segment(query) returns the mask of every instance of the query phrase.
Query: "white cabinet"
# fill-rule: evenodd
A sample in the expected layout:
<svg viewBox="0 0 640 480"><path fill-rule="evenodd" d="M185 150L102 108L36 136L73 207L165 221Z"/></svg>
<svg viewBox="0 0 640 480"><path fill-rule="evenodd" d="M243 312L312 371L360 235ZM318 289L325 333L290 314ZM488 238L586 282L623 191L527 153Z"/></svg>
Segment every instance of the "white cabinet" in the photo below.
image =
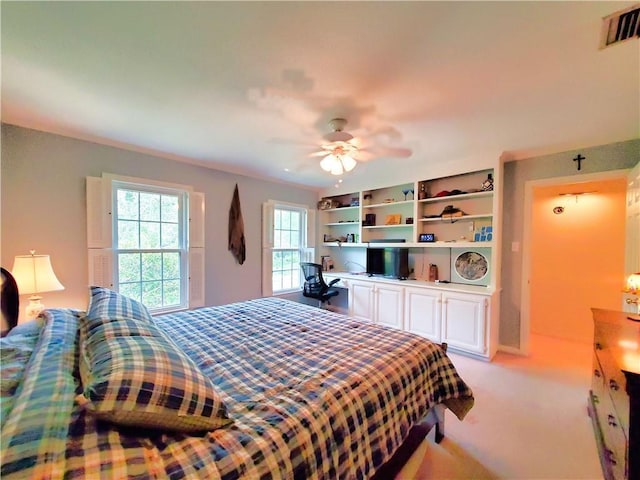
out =
<svg viewBox="0 0 640 480"><path fill-rule="evenodd" d="M463 350L483 354L487 354L487 349L485 336L488 305L488 300L486 296L452 292L443 292L442 297L442 341L452 347L456 347Z"/></svg>
<svg viewBox="0 0 640 480"><path fill-rule="evenodd" d="M400 329L403 329L403 287L389 284L379 283L372 281L349 281L349 310L351 316L358 319L369 320L385 325Z"/></svg>
<svg viewBox="0 0 640 480"><path fill-rule="evenodd" d="M494 292L476 293L477 286L438 286L428 285L423 282L409 280L403 281L366 277L345 273L336 273L326 275L341 278L340 286L349 288L349 315L354 318L373 322L408 331L439 343L446 342L452 350L490 360L496 354L498 339L497 308L491 308L499 302Z"/></svg>
<svg viewBox="0 0 640 480"><path fill-rule="evenodd" d="M434 290L422 288L407 288L405 294L405 330L415 333L436 342L441 342L441 311L442 297L441 292Z"/></svg>
<svg viewBox="0 0 640 480"><path fill-rule="evenodd" d="M403 329L403 288L398 286L390 285L381 283L376 285L374 294L375 314L375 322L399 329Z"/></svg>
<svg viewBox="0 0 640 480"><path fill-rule="evenodd" d="M374 296L375 284L371 282L349 281L349 312L352 317L362 320L374 320Z"/></svg>
<svg viewBox="0 0 640 480"><path fill-rule="evenodd" d="M489 315L489 296L424 288L407 288L405 295L405 329L436 342L445 342L454 349L488 356L492 353L488 350L487 326Z"/></svg>

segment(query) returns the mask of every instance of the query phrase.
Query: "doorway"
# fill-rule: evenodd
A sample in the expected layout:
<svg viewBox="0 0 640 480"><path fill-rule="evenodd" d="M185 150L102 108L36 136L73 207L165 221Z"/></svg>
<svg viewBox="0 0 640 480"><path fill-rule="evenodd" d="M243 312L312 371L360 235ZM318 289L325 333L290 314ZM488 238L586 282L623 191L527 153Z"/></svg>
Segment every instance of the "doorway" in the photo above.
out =
<svg viewBox="0 0 640 480"><path fill-rule="evenodd" d="M523 267L521 341L521 351L528 355L530 348L530 335L535 334L583 343L591 343L593 332L590 308L595 307L617 309L620 301L620 280L624 274L626 171L616 171L527 182L525 186L525 219L523 243Z"/></svg>

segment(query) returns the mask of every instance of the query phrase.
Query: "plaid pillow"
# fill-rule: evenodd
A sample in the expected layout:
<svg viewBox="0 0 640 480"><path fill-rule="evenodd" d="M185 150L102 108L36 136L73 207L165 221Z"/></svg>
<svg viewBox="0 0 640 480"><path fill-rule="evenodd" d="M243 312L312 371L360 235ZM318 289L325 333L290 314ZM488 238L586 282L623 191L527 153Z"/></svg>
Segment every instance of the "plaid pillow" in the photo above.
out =
<svg viewBox="0 0 640 480"><path fill-rule="evenodd" d="M91 287L91 298L88 311L80 325L80 370L87 409L101 419L124 425L188 432L211 430L226 425L231 421L228 417L226 408L214 385L200 370L195 363L156 326L147 310L142 304L110 290L98 287Z"/></svg>

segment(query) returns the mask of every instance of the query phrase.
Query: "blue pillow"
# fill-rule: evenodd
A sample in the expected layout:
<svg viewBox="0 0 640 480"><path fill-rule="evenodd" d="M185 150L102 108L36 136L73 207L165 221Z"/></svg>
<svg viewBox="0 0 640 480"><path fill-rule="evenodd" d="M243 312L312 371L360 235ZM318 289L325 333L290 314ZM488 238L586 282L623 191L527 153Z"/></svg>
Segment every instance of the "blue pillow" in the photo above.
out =
<svg viewBox="0 0 640 480"><path fill-rule="evenodd" d="M87 315L80 320L80 371L86 403L85 408L98 418L122 425L190 432L213 430L231 423L225 404L211 381L183 351L156 325L144 305L113 291L99 287L91 287L91 299Z"/></svg>
<svg viewBox="0 0 640 480"><path fill-rule="evenodd" d="M43 326L43 319L39 318L35 318L26 322L20 323L10 330L6 337L21 335L31 337L38 337L40 333Z"/></svg>
<svg viewBox="0 0 640 480"><path fill-rule="evenodd" d="M16 392L24 377L24 372L38 341L43 324L40 320L37 319L14 327L7 336L0 339L0 426L2 426L13 406L14 398Z"/></svg>

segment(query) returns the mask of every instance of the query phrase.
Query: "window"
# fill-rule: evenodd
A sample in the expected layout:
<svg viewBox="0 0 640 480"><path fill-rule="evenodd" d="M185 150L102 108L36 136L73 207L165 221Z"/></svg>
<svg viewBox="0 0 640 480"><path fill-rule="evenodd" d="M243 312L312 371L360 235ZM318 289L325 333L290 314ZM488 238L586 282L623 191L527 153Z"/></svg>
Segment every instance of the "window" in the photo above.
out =
<svg viewBox="0 0 640 480"><path fill-rule="evenodd" d="M314 219L313 211L308 210L305 206L287 204L275 202L267 202L264 207L263 238L263 292L264 296L299 290L303 284L300 265L300 261L313 261L314 255L313 245Z"/></svg>
<svg viewBox="0 0 640 480"><path fill-rule="evenodd" d="M184 273L188 271L186 241L186 226L185 204L186 192L179 190L129 184L121 182L112 182L115 205L113 219L114 244L116 289L122 294L142 302L151 310L163 310L187 307L186 285L183 281Z"/></svg>
<svg viewBox="0 0 640 480"><path fill-rule="evenodd" d="M274 211L274 244L272 254L272 286L273 292L285 291L300 287L300 260L301 254L300 249L304 240L303 229L305 211L297 209L287 209L276 207Z"/></svg>
<svg viewBox="0 0 640 480"><path fill-rule="evenodd" d="M144 303L154 314L204 306L204 195L186 186L104 174L102 178L87 177L87 213L89 284L111 288Z"/></svg>

